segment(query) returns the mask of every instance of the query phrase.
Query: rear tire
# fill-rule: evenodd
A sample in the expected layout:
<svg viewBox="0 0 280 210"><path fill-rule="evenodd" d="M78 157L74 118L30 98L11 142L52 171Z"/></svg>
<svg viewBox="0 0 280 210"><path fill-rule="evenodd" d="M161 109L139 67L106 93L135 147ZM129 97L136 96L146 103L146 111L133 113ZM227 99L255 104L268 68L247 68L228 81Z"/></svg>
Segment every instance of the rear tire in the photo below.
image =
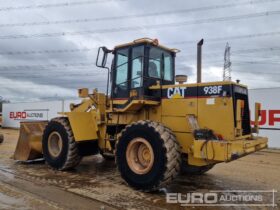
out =
<svg viewBox="0 0 280 210"><path fill-rule="evenodd" d="M122 131L116 146L116 160L118 168L122 177L129 185L138 190L149 191L154 191L167 186L175 178L179 172L181 159L180 148L175 137L170 130L161 124L156 122L146 121L139 121L127 126L123 131Z"/></svg>
<svg viewBox="0 0 280 210"><path fill-rule="evenodd" d="M60 118L55 118L50 121L46 127L44 131L42 144L44 157L47 163L53 168L60 170L66 170L71 169L77 166L80 162L82 158L79 153L73 134L70 124L67 118L62 117Z"/></svg>

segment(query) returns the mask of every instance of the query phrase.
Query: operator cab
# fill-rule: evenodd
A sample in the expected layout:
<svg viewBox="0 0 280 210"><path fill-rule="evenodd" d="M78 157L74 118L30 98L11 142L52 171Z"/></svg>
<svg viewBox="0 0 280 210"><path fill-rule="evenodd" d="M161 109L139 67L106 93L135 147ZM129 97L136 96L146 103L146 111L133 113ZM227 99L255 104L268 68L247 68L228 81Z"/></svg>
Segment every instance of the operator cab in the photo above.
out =
<svg viewBox="0 0 280 210"><path fill-rule="evenodd" d="M122 45L116 46L114 50L110 51L114 54L110 76L111 76L111 99L145 99L156 100L155 96L152 96L149 87L153 85L169 85L175 83L175 57L178 50L166 48L166 47L159 45L157 40L155 40L144 38Z"/></svg>

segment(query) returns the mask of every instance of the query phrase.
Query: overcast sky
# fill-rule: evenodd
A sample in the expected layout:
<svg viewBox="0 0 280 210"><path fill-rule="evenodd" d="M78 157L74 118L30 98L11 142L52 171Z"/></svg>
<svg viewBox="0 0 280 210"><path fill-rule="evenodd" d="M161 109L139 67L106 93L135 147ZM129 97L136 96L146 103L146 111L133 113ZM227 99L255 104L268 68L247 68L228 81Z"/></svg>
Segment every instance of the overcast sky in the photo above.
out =
<svg viewBox="0 0 280 210"><path fill-rule="evenodd" d="M60 97L65 98L72 98L76 96L76 89L82 87L97 88L101 91L105 91L106 81L106 71L94 66L97 47L104 45L111 48L119 44L129 42L135 39L143 37L158 38L160 43L169 47L181 49L176 59L176 74L187 74L190 82L194 82L196 78L196 44L201 38L205 39L203 50L203 81L213 81L222 80L223 58L226 43L229 42L231 48L232 76L233 80L239 79L250 88L280 87L280 46L279 42L280 34L280 0L199 0L195 1L177 0L80 0L25 0L14 0L8 1L0 0L0 96L12 101L22 101L43 100Z"/></svg>

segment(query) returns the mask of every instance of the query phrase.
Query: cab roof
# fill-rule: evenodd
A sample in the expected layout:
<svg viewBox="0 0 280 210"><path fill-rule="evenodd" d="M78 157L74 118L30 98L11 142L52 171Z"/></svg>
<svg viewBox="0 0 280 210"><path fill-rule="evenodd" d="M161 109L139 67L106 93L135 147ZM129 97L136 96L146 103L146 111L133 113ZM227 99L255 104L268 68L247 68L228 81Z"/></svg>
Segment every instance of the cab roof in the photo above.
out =
<svg viewBox="0 0 280 210"><path fill-rule="evenodd" d="M149 44L160 47L161 48L168 51L175 53L179 53L180 51L180 50L173 48L169 48L165 46L159 44L159 43L158 39L144 38L139 38L141 39L137 39L131 42L115 46L114 50L116 50L116 49L125 47L132 46L136 44Z"/></svg>

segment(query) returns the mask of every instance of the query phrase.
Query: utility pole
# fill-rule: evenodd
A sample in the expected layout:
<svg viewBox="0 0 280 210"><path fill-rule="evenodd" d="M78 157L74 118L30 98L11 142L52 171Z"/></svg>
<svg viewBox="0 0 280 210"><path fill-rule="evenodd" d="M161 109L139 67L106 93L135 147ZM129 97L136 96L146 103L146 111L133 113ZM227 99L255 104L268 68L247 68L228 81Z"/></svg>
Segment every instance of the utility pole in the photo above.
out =
<svg viewBox="0 0 280 210"><path fill-rule="evenodd" d="M231 81L231 73L232 69L231 68L230 53L230 47L228 42L226 45L226 46L224 54L224 62L223 77L223 81Z"/></svg>

